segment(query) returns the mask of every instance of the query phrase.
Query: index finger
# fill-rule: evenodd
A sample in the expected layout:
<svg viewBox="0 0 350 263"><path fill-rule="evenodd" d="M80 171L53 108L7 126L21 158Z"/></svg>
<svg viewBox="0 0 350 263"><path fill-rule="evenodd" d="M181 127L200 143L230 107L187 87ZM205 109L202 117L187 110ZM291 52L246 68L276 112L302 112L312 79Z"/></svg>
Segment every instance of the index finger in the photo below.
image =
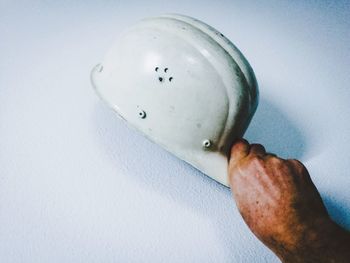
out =
<svg viewBox="0 0 350 263"><path fill-rule="evenodd" d="M239 139L235 141L231 148L229 159L229 167L234 166L242 159L246 157L249 154L250 150L250 145L247 140L243 139Z"/></svg>

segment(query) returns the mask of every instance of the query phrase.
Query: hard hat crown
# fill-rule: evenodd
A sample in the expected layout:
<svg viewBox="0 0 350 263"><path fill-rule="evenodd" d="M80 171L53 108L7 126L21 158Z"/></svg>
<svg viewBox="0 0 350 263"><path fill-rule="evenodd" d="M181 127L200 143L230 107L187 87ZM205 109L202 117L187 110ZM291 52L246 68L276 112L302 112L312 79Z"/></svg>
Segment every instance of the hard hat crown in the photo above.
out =
<svg viewBox="0 0 350 263"><path fill-rule="evenodd" d="M195 19L180 15L163 15L163 16L145 19L125 31L108 53L102 63L94 68L91 76L93 84L101 98L105 101L125 120L153 141L221 183L227 185L227 162L226 155L232 140L243 135L255 111L258 101L258 92L254 73L246 60L236 47L226 38L213 28Z"/></svg>

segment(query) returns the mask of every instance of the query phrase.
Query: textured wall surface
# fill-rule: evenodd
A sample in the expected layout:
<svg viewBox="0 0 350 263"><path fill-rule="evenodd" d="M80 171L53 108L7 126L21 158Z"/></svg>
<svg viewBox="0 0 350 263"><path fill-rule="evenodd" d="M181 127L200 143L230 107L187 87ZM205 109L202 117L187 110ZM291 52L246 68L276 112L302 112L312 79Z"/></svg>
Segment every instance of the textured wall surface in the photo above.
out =
<svg viewBox="0 0 350 263"><path fill-rule="evenodd" d="M350 157L350 48L350 7L347 1L131 1L12 1L0 0L0 258L2 262L278 262L277 258L252 235L237 211L229 191L126 127L94 94L89 81L90 69L101 60L105 52L122 29L141 18L166 12L178 12L196 17L215 27L231 39L245 54L255 71L260 85L261 99L257 112L246 134L248 140L265 144L268 150L286 157L299 158L305 163L333 218L345 227L350 228L350 174L348 170Z"/></svg>

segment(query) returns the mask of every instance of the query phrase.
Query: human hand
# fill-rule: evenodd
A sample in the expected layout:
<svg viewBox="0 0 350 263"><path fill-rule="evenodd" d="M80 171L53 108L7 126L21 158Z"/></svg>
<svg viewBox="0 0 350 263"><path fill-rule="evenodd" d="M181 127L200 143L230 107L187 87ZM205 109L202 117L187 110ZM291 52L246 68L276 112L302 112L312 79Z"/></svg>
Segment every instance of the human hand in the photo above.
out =
<svg viewBox="0 0 350 263"><path fill-rule="evenodd" d="M232 146L228 169L230 185L238 208L244 220L255 235L278 256L285 262L334 262L326 260L335 258L334 253L343 247L350 252L350 241L349 234L334 223L330 218L319 194L309 175L308 171L302 163L296 160L285 160L266 152L263 146L259 144L250 144L244 140L239 140ZM340 242L342 244L335 249L331 249ZM350 261L350 255L347 251L346 257ZM333 261L337 263L346 261Z"/></svg>

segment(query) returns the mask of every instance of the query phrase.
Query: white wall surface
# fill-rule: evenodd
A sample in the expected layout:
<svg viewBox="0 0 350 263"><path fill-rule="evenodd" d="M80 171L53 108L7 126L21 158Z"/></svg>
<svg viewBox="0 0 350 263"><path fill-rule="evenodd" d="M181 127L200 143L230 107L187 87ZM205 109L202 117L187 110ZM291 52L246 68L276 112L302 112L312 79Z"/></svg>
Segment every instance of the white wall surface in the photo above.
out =
<svg viewBox="0 0 350 263"><path fill-rule="evenodd" d="M0 0L0 262L7 262L267 262L278 262L277 258L254 237L242 220L228 190L129 129L97 98L90 85L89 74L92 67L101 61L104 54L120 31L141 18L168 12L183 13L200 19L217 28L235 43L247 57L255 71L260 85L261 99L257 112L245 136L248 140L265 144L268 150L286 157L299 158L305 163L332 216L337 222L350 229L350 44L350 1L89 1L12 1Z"/></svg>

